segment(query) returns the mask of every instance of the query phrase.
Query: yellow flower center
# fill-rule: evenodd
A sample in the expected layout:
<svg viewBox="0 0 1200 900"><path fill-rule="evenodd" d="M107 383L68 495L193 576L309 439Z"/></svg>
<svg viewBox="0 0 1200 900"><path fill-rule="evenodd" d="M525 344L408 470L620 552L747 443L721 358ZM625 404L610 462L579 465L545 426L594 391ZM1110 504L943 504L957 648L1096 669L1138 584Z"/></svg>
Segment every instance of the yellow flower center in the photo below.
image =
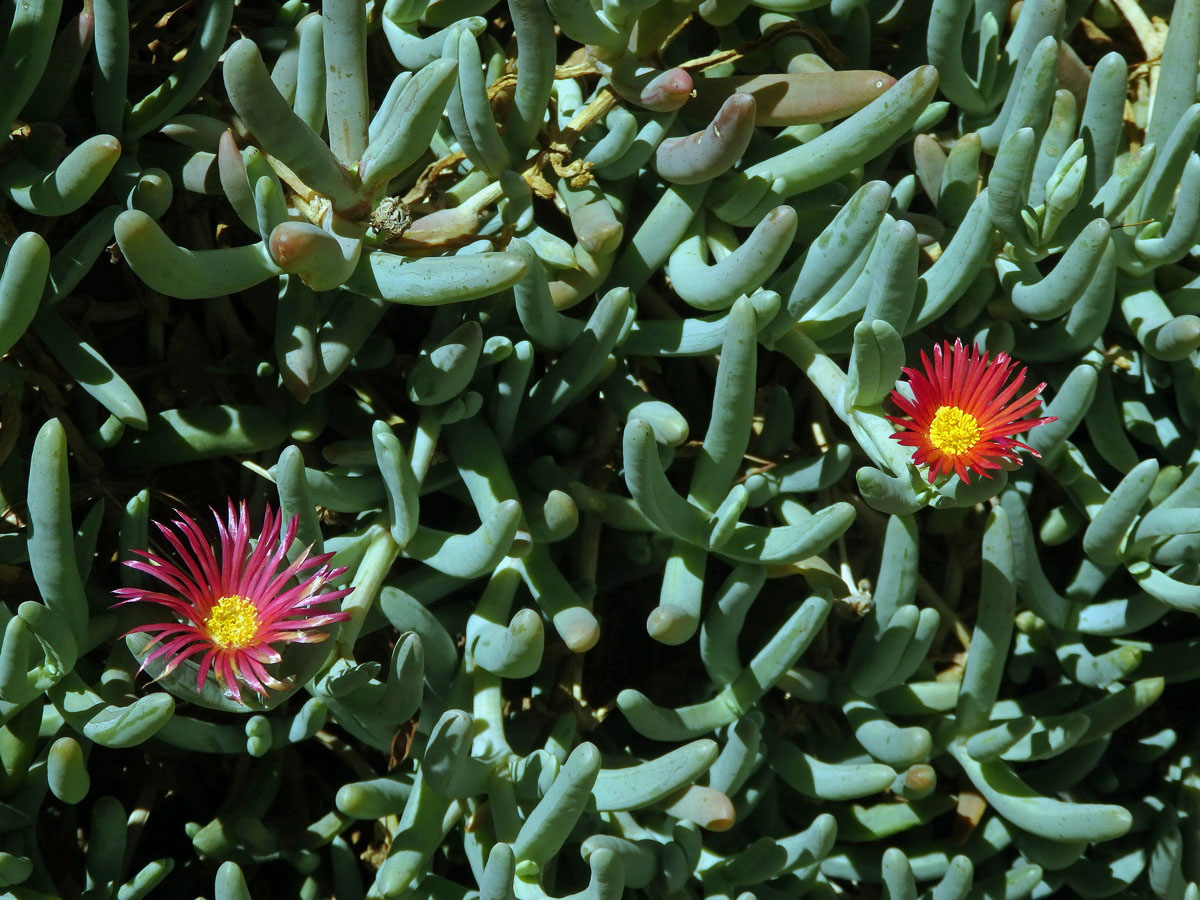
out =
<svg viewBox="0 0 1200 900"><path fill-rule="evenodd" d="M957 456L970 450L979 442L981 431L977 420L974 416L955 406L941 406L937 410L929 427L928 438L935 448L950 456Z"/></svg>
<svg viewBox="0 0 1200 900"><path fill-rule="evenodd" d="M258 633L260 622L257 608L250 600L239 595L221 597L204 623L209 636L216 644L224 648L235 647L243 647L254 643Z"/></svg>

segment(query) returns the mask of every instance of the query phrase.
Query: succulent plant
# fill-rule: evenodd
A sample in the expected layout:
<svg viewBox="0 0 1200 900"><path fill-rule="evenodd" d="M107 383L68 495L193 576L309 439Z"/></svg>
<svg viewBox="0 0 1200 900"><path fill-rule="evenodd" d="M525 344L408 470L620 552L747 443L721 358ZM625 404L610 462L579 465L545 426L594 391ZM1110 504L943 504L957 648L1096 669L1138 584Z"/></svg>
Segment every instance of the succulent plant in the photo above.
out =
<svg viewBox="0 0 1200 900"><path fill-rule="evenodd" d="M1057 897L1200 898L1192 685L1200 639L1200 279L1200 3L787 0L411 0L151 5L26 1L6 10L0 70L5 77L0 292L0 574L9 590L0 612L0 886L18 900L162 896L526 900ZM230 506L209 535L198 511ZM149 529L176 509L179 533Z"/></svg>

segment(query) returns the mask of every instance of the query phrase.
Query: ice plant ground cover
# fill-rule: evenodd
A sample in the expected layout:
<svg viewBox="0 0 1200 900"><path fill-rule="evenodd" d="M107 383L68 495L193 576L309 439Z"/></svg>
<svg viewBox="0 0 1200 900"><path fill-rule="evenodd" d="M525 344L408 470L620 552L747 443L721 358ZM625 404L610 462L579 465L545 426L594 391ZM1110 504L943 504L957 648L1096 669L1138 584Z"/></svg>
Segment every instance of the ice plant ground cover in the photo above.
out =
<svg viewBox="0 0 1200 900"><path fill-rule="evenodd" d="M135 548L141 560L126 560L124 564L165 584L172 593L130 587L115 589L120 604L147 603L164 607L179 620L135 626L129 633L149 633L153 637L143 650L142 667L160 657L165 663L163 675L174 671L182 662L198 655L197 690L202 689L210 671L220 680L228 696L240 703L242 684L267 698L269 690L285 686L266 669L282 660L276 644L326 641L329 626L348 618L346 613L313 609L334 602L352 592L352 588L323 590L347 570L326 566L333 553L309 556L310 547L301 551L292 563L285 562L295 540L299 521L294 515L281 536L282 516L268 506L258 540L251 546L251 529L245 502L236 509L230 500L225 522L214 512L220 542L215 554L197 523L179 511L173 523L179 535L162 523L155 523L181 564Z"/></svg>
<svg viewBox="0 0 1200 900"><path fill-rule="evenodd" d="M897 389L890 392L891 400L911 418L887 417L902 429L893 436L903 445L917 448L912 457L917 465L928 466L928 479L932 484L939 475L956 474L968 484L971 470L984 477L992 477L988 470L1000 469L1004 461L1020 463L1019 449L1027 450L1037 457L1039 452L1012 437L1037 426L1055 421L1057 417L1021 418L1039 407L1044 382L1016 398L1025 376L1024 368L1011 377L1018 364L1001 350L993 360L976 346L966 349L958 338L952 348L947 340L933 347L933 362L923 348L921 352L922 370L903 367L911 397Z"/></svg>
<svg viewBox="0 0 1200 900"><path fill-rule="evenodd" d="M0 235L0 894L18 899L687 900L1062 898L1200 900L1197 690L1200 660L1200 0L381 0L145 2L28 0L1 7Z"/></svg>

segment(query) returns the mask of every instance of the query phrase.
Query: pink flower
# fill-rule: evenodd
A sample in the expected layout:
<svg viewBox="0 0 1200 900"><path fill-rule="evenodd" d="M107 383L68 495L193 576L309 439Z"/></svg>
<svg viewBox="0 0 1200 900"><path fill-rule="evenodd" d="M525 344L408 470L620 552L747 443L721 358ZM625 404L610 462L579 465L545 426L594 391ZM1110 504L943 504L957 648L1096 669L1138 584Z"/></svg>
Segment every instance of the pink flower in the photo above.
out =
<svg viewBox="0 0 1200 900"><path fill-rule="evenodd" d="M309 558L309 548L281 570L296 535L298 520L293 516L281 541L282 516L268 507L256 546L250 550L250 529L244 501L236 512L230 500L227 524L213 511L220 537L219 560L195 520L176 510L175 533L162 523L154 522L183 565L139 549L133 552L144 558L124 563L166 584L172 593L122 587L113 592L122 598L116 605L137 602L155 603L170 610L180 620L142 625L128 631L154 634L146 649L161 642L142 662L142 668L158 658L166 661L163 674L169 674L185 660L200 654L197 687L201 690L211 669L223 686L227 697L242 703L240 681L265 698L269 690L286 687L265 669L281 659L277 643L325 641L330 635L317 629L348 618L343 612L312 613L312 607L345 597L353 588L322 591L326 584L346 571L345 567L328 568L332 552ZM300 573L315 569L301 581Z"/></svg>

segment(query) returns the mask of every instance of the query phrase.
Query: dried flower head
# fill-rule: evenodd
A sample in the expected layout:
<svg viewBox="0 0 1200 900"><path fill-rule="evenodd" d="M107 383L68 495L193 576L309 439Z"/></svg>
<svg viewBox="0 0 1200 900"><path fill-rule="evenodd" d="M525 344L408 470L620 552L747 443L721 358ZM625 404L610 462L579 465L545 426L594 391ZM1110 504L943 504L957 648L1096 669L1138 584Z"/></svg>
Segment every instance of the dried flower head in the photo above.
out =
<svg viewBox="0 0 1200 900"><path fill-rule="evenodd" d="M160 642L143 660L142 667L157 659L165 660L164 675L199 653L198 688L202 688L210 671L214 673L230 698L242 703L240 682L266 698L268 690L286 687L265 669L282 658L274 644L323 641L330 635L318 629L349 617L341 612L312 614L312 607L349 595L351 588L321 592L326 584L346 570L326 566L333 553L309 557L309 547L290 564L284 565L299 524L294 516L280 541L282 515L268 508L258 540L251 550L249 521L244 501L236 512L230 500L227 523L213 510L220 538L218 557L195 521L177 510L174 525L179 535L162 523L155 523L180 560L181 566L148 551L133 551L144 559L125 561L127 565L166 584L172 593L133 588L116 589L120 603L149 602L168 608L180 621L145 624L129 631L153 634L147 649Z"/></svg>
<svg viewBox="0 0 1200 900"><path fill-rule="evenodd" d="M932 363L924 351L920 354L924 371L904 367L912 397L893 389L891 398L912 420L894 416L886 417L901 429L892 436L903 445L917 448L912 457L916 465L929 465L928 478L931 483L940 475L955 473L967 484L971 470L990 478L989 470L1000 469L1002 459L1020 463L1019 448L1040 456L1037 451L1012 437L1036 426L1057 420L1053 417L1020 420L1037 407L1045 382L1013 400L1026 375L1022 367L1011 383L1006 384L1018 363L1001 351L993 360L973 346L969 352L957 338L952 349L948 341L934 346Z"/></svg>

